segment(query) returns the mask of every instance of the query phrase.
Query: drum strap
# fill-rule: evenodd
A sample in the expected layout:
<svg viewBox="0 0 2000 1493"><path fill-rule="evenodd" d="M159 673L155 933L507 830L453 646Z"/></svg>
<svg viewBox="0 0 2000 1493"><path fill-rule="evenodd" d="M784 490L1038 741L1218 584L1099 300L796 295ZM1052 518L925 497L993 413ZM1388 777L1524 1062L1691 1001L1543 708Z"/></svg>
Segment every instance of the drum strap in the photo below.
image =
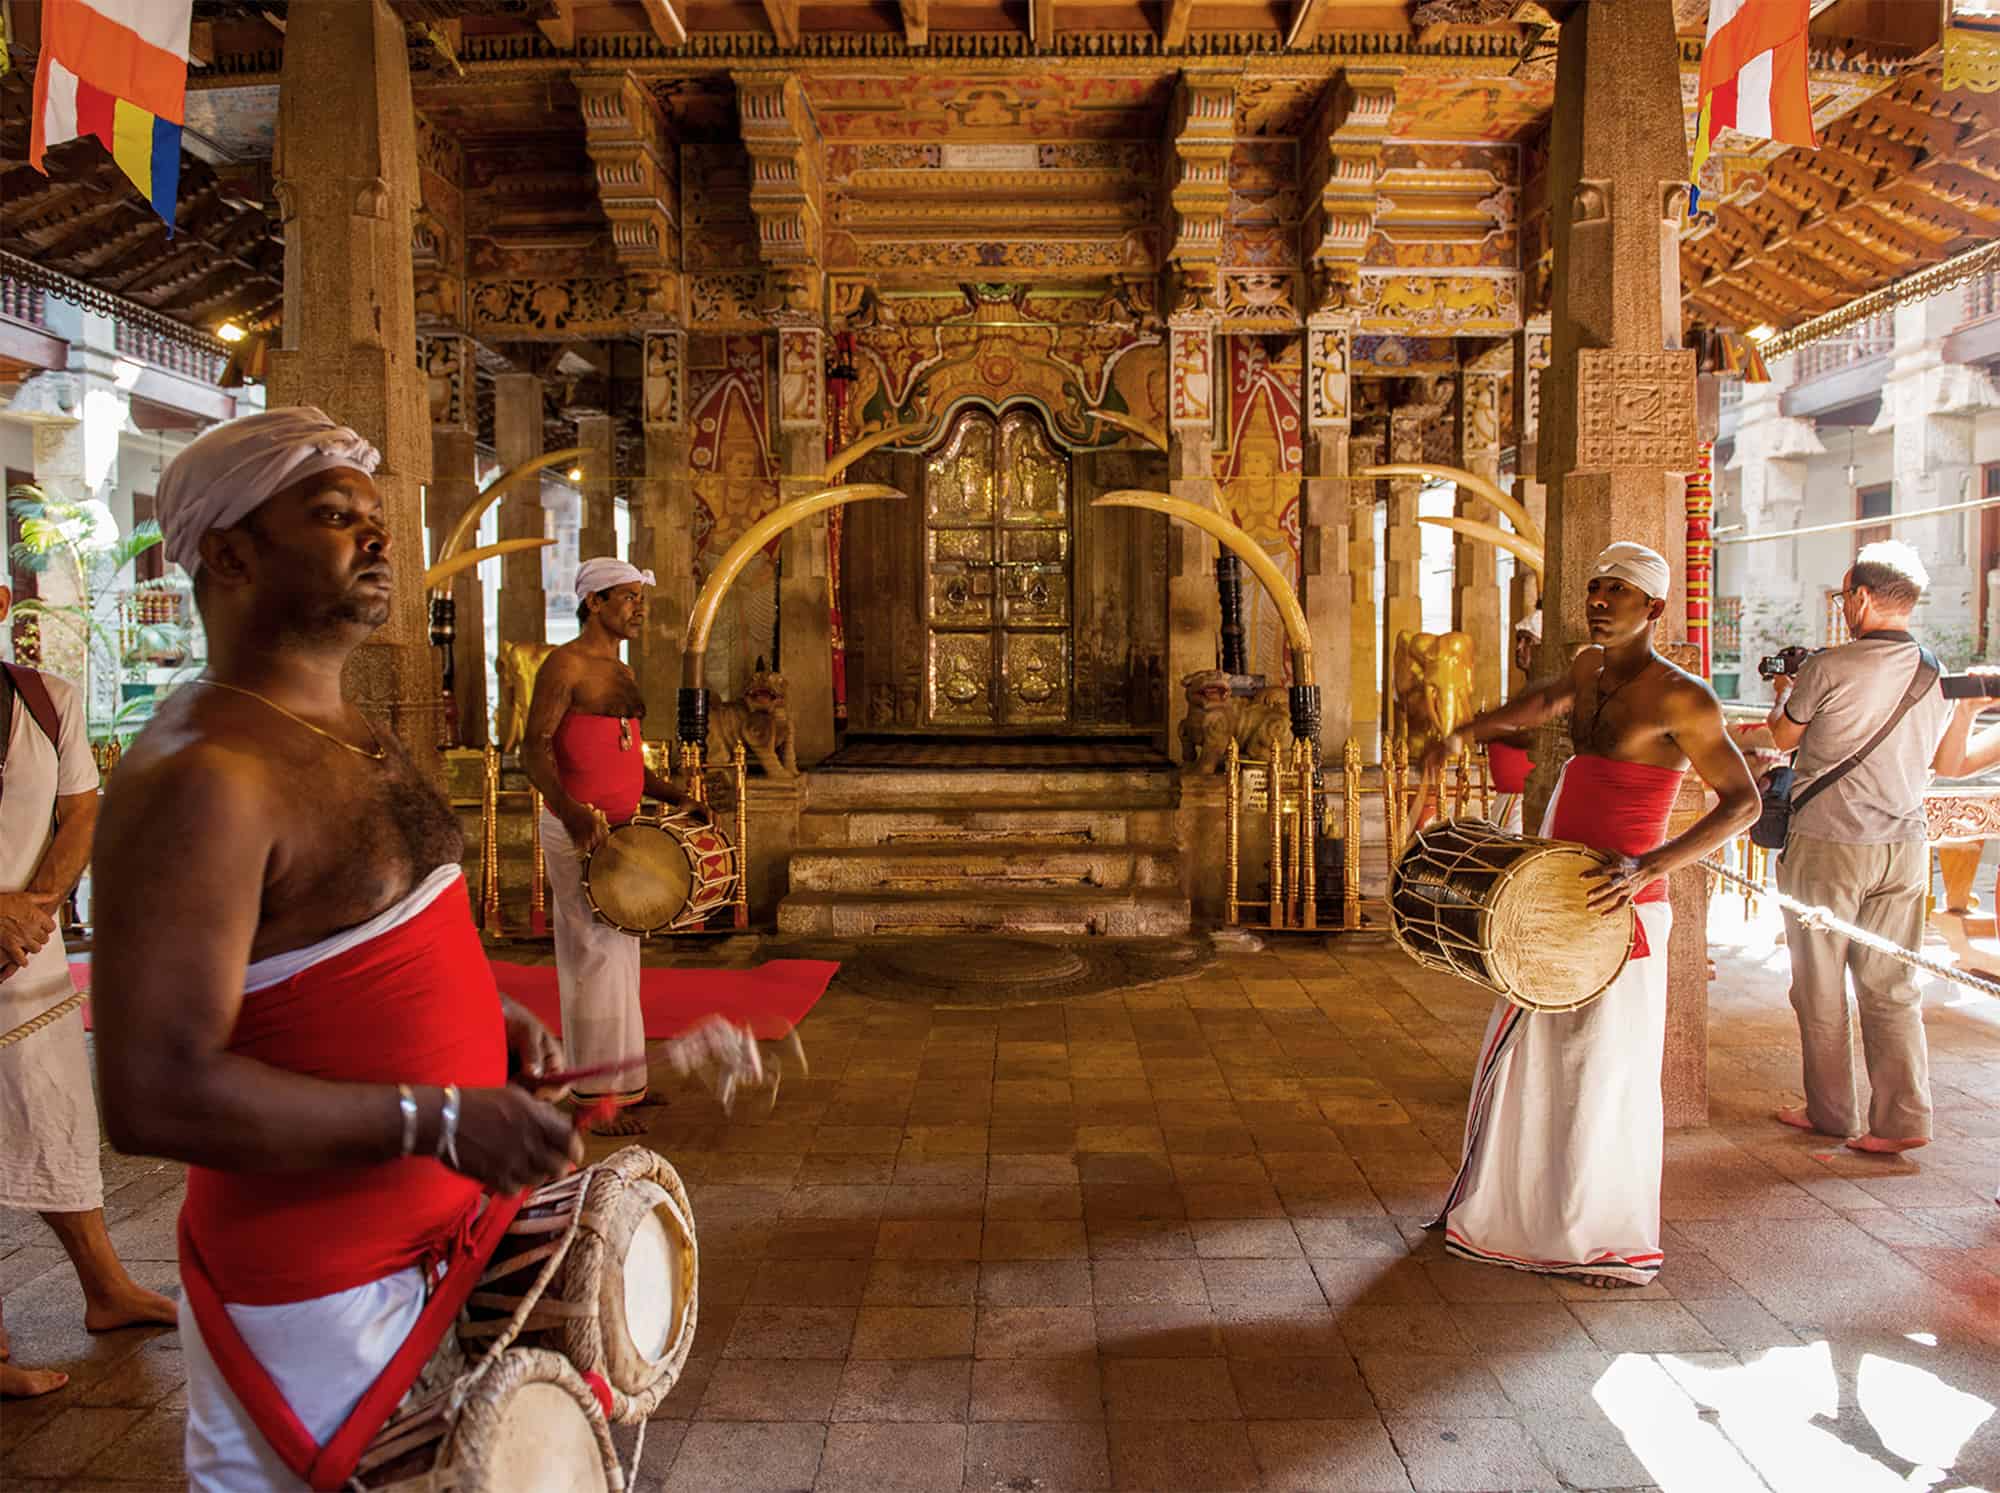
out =
<svg viewBox="0 0 2000 1493"><path fill-rule="evenodd" d="M314 1440L269 1373L243 1339L202 1262L183 1215L178 1235L183 1289L209 1352L240 1403L288 1467L315 1490L338 1490L350 1479L360 1458L413 1385L476 1286L485 1263L496 1250L524 1200L525 1194L507 1198L490 1197L483 1213L456 1232L441 1255L447 1272L421 1311L408 1337L355 1406L350 1416L323 1446Z"/></svg>

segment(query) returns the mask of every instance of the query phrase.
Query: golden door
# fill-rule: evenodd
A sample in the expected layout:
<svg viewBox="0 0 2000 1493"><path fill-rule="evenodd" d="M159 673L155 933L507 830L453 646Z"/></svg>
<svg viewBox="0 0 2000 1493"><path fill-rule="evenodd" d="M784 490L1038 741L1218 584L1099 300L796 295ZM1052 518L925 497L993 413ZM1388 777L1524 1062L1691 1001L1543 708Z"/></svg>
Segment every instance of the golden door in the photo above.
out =
<svg viewBox="0 0 2000 1493"><path fill-rule="evenodd" d="M923 724L935 729L1063 729L1071 718L1071 501L1069 461L1053 447L1037 414L1022 409L996 417L977 408L959 415L944 442L924 460L924 675Z"/></svg>

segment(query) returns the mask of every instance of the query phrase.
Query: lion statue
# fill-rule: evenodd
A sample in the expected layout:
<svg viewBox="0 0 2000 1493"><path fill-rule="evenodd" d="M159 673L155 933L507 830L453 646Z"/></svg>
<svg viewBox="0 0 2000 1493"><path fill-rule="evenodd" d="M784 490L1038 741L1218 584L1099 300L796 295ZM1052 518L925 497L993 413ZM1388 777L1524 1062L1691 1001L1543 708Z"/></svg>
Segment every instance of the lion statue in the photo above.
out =
<svg viewBox="0 0 2000 1493"><path fill-rule="evenodd" d="M765 669L761 658L738 701L717 701L710 707L708 729L708 762L712 765L730 762L739 741L760 766L764 774L773 778L790 778L798 776L793 727L787 709L787 684L782 675Z"/></svg>
<svg viewBox="0 0 2000 1493"><path fill-rule="evenodd" d="M1211 669L1194 672L1182 678L1188 708L1180 729L1184 773L1191 776L1212 774L1222 769L1228 743L1235 738L1244 703L1232 694L1230 676L1221 670Z"/></svg>
<svg viewBox="0 0 2000 1493"><path fill-rule="evenodd" d="M1274 745L1287 760L1295 739L1291 722L1288 690L1280 685L1262 689L1244 703L1237 729L1237 737L1242 758L1247 761L1266 763L1270 761Z"/></svg>
<svg viewBox="0 0 2000 1493"><path fill-rule="evenodd" d="M1399 634L1394 654L1393 691L1396 708L1395 740L1403 746L1411 762L1419 759L1432 743L1442 740L1472 716L1474 643L1469 634L1454 631L1442 634Z"/></svg>
<svg viewBox="0 0 2000 1493"><path fill-rule="evenodd" d="M496 716L496 729L500 751L512 751L523 742L536 679L540 669L556 644L502 641L498 647L497 666L499 695Z"/></svg>

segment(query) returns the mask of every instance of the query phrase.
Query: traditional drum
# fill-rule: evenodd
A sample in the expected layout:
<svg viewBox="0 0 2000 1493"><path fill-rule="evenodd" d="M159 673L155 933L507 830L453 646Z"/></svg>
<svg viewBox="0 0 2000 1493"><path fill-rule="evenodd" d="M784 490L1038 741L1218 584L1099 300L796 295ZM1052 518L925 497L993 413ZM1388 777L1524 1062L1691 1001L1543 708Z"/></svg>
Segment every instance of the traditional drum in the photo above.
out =
<svg viewBox="0 0 2000 1493"><path fill-rule="evenodd" d="M1458 819L1430 826L1414 836L1390 877L1390 931L1401 948L1422 965L1477 981L1529 1011L1558 1012L1579 1009L1604 993L1624 969L1633 941L1634 917L1629 904L1606 916L1585 904L1592 885L1585 874L1610 863L1605 855L1572 843L1514 836L1481 819Z"/></svg>
<svg viewBox="0 0 2000 1493"><path fill-rule="evenodd" d="M406 1403L361 1456L352 1485L378 1493L612 1493L625 1485L601 1405L576 1369L558 1354L531 1348L510 1348L461 1384Z"/></svg>
<svg viewBox="0 0 2000 1493"><path fill-rule="evenodd" d="M532 1193L489 1263L461 1319L458 1335L469 1353L505 1331L526 1306L520 1340L559 1351L584 1375L599 1374L610 1388L612 1420L622 1423L645 1420L670 1391L691 1349L696 1327L698 1258L691 1208L684 1186L666 1159L643 1147L629 1145L601 1162Z"/></svg>
<svg viewBox="0 0 2000 1493"><path fill-rule="evenodd" d="M737 851L721 826L686 810L639 816L615 828L585 861L582 876L585 894L596 915L609 925L636 936L698 928L713 911L731 903L739 870Z"/></svg>

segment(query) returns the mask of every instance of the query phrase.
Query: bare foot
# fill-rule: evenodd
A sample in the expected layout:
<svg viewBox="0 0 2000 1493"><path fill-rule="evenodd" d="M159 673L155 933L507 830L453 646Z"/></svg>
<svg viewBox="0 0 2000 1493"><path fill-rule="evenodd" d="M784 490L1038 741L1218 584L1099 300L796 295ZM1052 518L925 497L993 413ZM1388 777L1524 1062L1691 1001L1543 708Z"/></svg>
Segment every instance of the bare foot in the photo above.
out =
<svg viewBox="0 0 2000 1493"><path fill-rule="evenodd" d="M132 1284L129 1291L122 1291L99 1304L86 1306L85 1328L91 1333L102 1333L140 1325L177 1325L179 1308L173 1300L159 1293Z"/></svg>
<svg viewBox="0 0 2000 1493"><path fill-rule="evenodd" d="M1867 1134L1850 1140L1846 1144L1848 1149L1861 1153L1892 1155L1920 1148L1930 1143L1928 1138L1900 1139L1887 1139Z"/></svg>
<svg viewBox="0 0 2000 1493"><path fill-rule="evenodd" d="M1570 1275L1569 1278L1589 1287L1602 1290L1619 1289L1640 1289L1644 1283L1615 1276L1591 1273Z"/></svg>
<svg viewBox="0 0 2000 1493"><path fill-rule="evenodd" d="M0 1399L25 1399L47 1394L66 1386L69 1376L61 1371L24 1369L7 1362L0 1362Z"/></svg>
<svg viewBox="0 0 2000 1493"><path fill-rule="evenodd" d="M640 1106L633 1105L623 1107L607 1118L591 1123L586 1133L602 1136L625 1137L645 1135L649 1128L648 1120L642 1115L635 1112Z"/></svg>
<svg viewBox="0 0 2000 1493"><path fill-rule="evenodd" d="M1819 1130L1811 1121L1806 1110L1803 1106L1780 1109L1774 1113L1774 1118L1783 1124L1813 1134L1829 1135L1832 1133Z"/></svg>

